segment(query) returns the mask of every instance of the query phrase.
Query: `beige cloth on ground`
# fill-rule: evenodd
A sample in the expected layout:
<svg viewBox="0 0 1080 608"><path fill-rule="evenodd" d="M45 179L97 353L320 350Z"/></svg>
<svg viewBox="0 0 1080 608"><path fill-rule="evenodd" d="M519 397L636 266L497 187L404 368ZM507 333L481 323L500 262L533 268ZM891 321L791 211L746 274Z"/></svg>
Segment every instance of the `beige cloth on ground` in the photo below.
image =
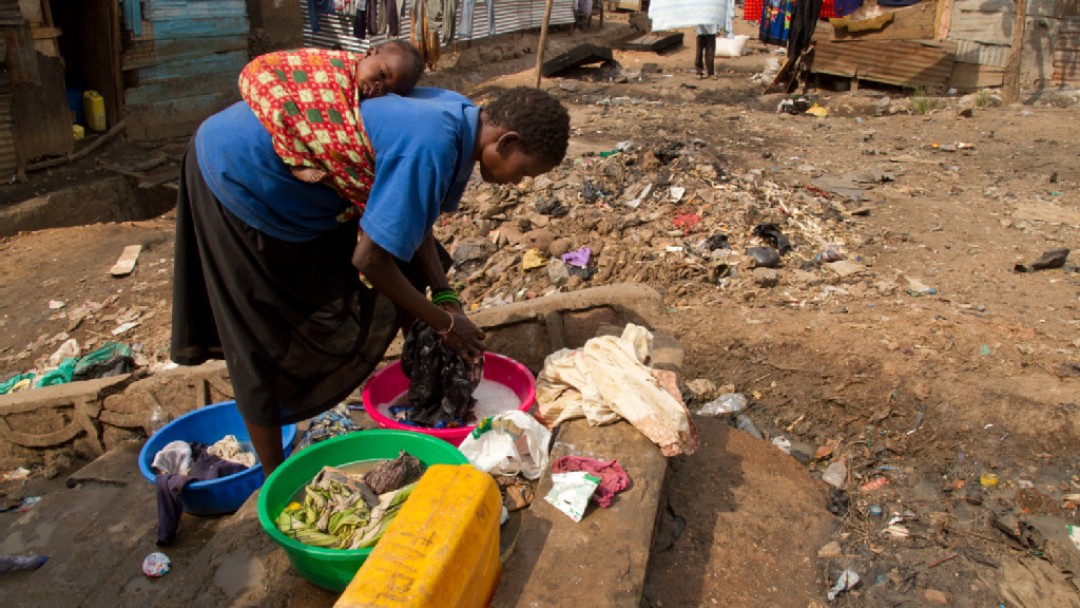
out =
<svg viewBox="0 0 1080 608"><path fill-rule="evenodd" d="M647 437L658 445L665 456L694 453L698 445L698 436L689 413L677 390L664 390L661 371L648 368L652 355L652 334L640 325L628 324L620 337L602 336L591 339L580 349L563 349L548 356L537 382L537 398L541 414L547 424L553 427L565 420L584 417L594 426L606 424L625 418Z"/></svg>

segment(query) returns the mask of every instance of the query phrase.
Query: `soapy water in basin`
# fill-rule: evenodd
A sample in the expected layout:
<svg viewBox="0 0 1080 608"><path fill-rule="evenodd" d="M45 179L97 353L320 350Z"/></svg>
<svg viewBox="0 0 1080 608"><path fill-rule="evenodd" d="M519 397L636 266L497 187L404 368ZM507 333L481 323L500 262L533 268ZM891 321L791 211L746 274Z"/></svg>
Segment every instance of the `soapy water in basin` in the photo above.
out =
<svg viewBox="0 0 1080 608"><path fill-rule="evenodd" d="M521 400L515 392L507 386L498 382L486 379L482 379L472 395L476 399L475 410L476 419L466 422L470 425L474 424L479 420L499 414L503 412L517 409L521 404ZM381 404L377 407L380 413L393 421L395 416L389 410L394 405L407 402L407 392L403 392L390 402Z"/></svg>

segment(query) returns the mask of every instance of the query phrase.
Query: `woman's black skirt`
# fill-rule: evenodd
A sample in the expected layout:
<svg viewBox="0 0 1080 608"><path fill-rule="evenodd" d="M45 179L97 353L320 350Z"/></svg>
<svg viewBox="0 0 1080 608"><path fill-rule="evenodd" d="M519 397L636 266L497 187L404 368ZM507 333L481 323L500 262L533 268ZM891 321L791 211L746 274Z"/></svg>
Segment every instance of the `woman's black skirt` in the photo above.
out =
<svg viewBox="0 0 1080 608"><path fill-rule="evenodd" d="M388 298L363 285L350 259L357 242L357 220L310 241L297 243L273 238L247 225L224 208L207 187L198 166L194 146L189 146L182 166L177 209L171 356L180 365L196 365L212 358L225 358L239 409L247 421L264 427L291 424L315 415L340 402L373 372L405 318ZM425 282L414 266L400 264L407 277L421 290Z"/></svg>

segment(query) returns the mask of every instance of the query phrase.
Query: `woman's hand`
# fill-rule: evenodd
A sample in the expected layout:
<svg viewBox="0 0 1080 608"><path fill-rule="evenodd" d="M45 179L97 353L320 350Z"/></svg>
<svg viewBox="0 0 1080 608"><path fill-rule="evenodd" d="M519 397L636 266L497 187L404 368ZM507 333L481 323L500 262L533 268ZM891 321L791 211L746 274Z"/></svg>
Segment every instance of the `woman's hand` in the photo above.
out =
<svg viewBox="0 0 1080 608"><path fill-rule="evenodd" d="M445 327L436 329L446 344L460 356L468 362L472 364L482 363L484 353L486 349L484 332L475 326L458 306L448 305L439 306L448 313L451 319Z"/></svg>

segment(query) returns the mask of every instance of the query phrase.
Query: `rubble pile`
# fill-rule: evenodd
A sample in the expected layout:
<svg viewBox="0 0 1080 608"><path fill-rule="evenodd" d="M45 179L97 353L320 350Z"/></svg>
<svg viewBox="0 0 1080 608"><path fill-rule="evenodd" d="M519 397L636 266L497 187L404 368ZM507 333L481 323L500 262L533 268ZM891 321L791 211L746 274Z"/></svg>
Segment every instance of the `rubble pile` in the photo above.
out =
<svg viewBox="0 0 1080 608"><path fill-rule="evenodd" d="M640 145L632 141L620 142L615 149L568 159L550 173L509 187L472 182L463 199L459 213L444 217L434 232L455 259L452 277L472 310L586 287L619 282L648 283L672 299L689 302L713 296L719 291L779 288L782 302L798 303L846 291L837 285L863 270L854 250L866 241L851 213L866 212L847 200L815 186L791 187L769 181L760 170L737 174L721 164L711 146L701 139L670 140ZM823 284L817 293L792 294Z"/></svg>

